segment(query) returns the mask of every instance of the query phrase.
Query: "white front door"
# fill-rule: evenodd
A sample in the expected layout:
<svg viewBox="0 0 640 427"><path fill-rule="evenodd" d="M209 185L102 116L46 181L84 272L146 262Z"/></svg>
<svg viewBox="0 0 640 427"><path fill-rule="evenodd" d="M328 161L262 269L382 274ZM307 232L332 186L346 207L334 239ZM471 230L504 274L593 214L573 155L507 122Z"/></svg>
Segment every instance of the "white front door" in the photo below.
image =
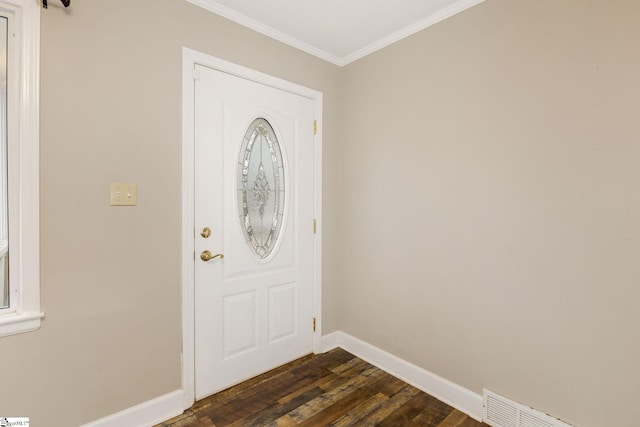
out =
<svg viewBox="0 0 640 427"><path fill-rule="evenodd" d="M314 273L314 103L312 99L196 64L194 97L195 183L194 195L195 255L195 398L207 396L311 352L313 348Z"/></svg>

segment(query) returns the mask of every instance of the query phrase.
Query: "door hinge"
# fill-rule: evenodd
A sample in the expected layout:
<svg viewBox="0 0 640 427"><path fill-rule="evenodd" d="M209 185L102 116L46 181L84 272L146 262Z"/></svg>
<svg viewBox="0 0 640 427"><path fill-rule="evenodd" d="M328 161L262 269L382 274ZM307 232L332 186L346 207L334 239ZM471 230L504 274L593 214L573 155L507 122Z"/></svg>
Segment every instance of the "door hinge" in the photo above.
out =
<svg viewBox="0 0 640 427"><path fill-rule="evenodd" d="M193 80L197 80L196 81L200 80L200 73L198 69L194 68L193 71L192 76Z"/></svg>
<svg viewBox="0 0 640 427"><path fill-rule="evenodd" d="M313 330L313 332L316 332L316 320L315 316L312 320Z"/></svg>
<svg viewBox="0 0 640 427"><path fill-rule="evenodd" d="M317 232L317 221L315 218L313 221L313 234L316 234Z"/></svg>
<svg viewBox="0 0 640 427"><path fill-rule="evenodd" d="M317 135L317 120L314 120L313 125L313 134L316 135Z"/></svg>

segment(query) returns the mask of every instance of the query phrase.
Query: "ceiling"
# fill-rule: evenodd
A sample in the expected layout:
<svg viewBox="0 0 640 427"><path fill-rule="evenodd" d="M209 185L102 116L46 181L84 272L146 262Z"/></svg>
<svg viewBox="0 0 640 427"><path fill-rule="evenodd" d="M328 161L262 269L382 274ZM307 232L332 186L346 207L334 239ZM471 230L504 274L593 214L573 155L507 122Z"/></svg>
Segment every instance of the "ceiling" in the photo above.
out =
<svg viewBox="0 0 640 427"><path fill-rule="evenodd" d="M280 41L340 66L345 65L480 3L485 0L283 0L186 0L212 12Z"/></svg>

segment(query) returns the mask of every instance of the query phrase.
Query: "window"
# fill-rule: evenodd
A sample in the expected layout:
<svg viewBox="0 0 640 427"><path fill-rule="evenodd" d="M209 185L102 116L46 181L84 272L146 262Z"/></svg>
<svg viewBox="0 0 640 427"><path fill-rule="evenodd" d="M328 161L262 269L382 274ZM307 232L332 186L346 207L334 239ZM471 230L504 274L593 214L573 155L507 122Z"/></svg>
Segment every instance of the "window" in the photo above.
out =
<svg viewBox="0 0 640 427"><path fill-rule="evenodd" d="M267 258L274 248L280 236L284 214L285 196L285 178L283 161L279 143L274 130L269 122L263 118L256 118L249 126L242 141L237 168L237 182L236 187L238 195L237 201L240 220L240 224L250 249L261 259Z"/></svg>
<svg viewBox="0 0 640 427"><path fill-rule="evenodd" d="M0 96L0 337L38 329L43 315L40 310L39 291L39 201L38 188L39 174L39 57L40 21L39 3L31 0L0 0Z"/></svg>

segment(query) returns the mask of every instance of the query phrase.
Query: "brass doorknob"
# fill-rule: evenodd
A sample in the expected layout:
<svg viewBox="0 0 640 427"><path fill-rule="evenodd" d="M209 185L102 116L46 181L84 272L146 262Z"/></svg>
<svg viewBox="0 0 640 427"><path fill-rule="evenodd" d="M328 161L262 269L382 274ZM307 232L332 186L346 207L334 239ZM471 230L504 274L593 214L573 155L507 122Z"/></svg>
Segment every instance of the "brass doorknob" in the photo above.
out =
<svg viewBox="0 0 640 427"><path fill-rule="evenodd" d="M219 257L219 258L223 259L225 255L221 254L217 254L213 255L209 250L205 250L201 253L200 257L202 261L208 261Z"/></svg>

